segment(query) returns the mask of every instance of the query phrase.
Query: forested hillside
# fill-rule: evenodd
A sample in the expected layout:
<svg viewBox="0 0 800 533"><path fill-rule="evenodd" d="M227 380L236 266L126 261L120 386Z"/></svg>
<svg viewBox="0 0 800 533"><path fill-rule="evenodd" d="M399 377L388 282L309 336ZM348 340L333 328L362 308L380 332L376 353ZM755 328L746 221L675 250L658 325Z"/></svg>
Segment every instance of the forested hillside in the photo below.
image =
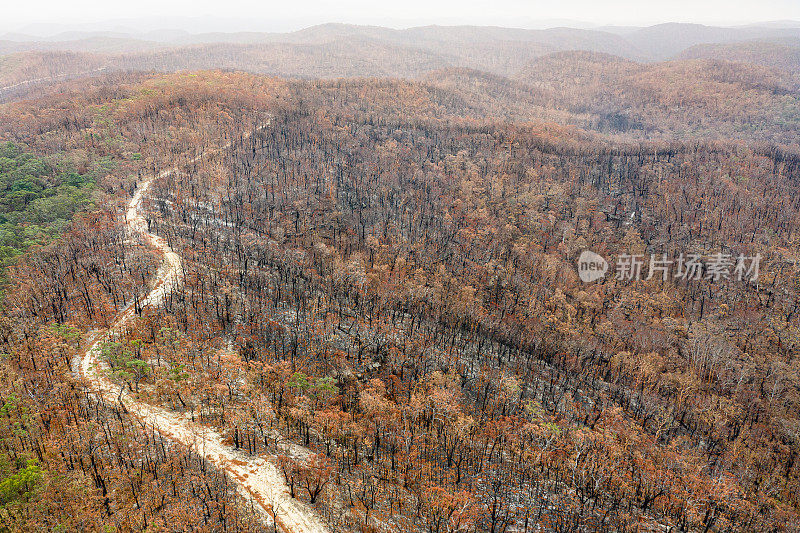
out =
<svg viewBox="0 0 800 533"><path fill-rule="evenodd" d="M309 504L334 530L507 531L633 530L645 523L699 531L797 528L797 412L798 272L796 268L798 154L763 144L618 140L552 124L506 121L480 113L457 84L393 81L284 82L243 75L195 74L124 80L88 91L3 107L7 175L41 176L51 192L28 196L36 179L9 178L9 198L29 198L29 213L42 212L59 228L94 186L96 209L74 221L56 241L28 252L12 271L4 321L5 410L10 413L5 434L7 494L0 512L13 529L100 524L128 531L165 523L250 531L260 519L235 492L230 476L134 422L122 407L84 395L69 363L127 301L139 317L102 351L109 377L137 401L161 406L220 431L234 450L273 458L292 496ZM584 248L610 258L631 253L763 255L758 284L725 279L580 282L574 264ZM143 242L125 237L118 210L142 176L176 164L179 171L156 182L144 205L150 225L183 259L183 284L159 307L139 305L159 260ZM26 153L57 154L74 165L74 173L60 173ZM187 166L180 164L216 146L223 151ZM183 512L188 497L198 513Z"/></svg>
<svg viewBox="0 0 800 533"><path fill-rule="evenodd" d="M800 231L800 85L789 60L763 57L729 41L763 36L756 30L719 31L685 26L662 50L695 45L681 59L644 62L635 55L676 28L589 31L427 27L406 30L330 25L285 36L250 36L93 55L97 63L82 63L82 52L32 52L0 58L6 103L0 104L0 251L4 272L0 343L0 529L11 531L247 531L493 533L600 531L800 531L800 269L797 262ZM587 283L580 269L587 250L607 261L608 272Z"/></svg>
<svg viewBox="0 0 800 533"><path fill-rule="evenodd" d="M610 145L557 132L432 120L424 115L424 91L406 86L408 107L398 114L383 97L387 84L296 86L303 103L274 116L270 125L228 156L225 180L198 170L162 182L156 229L177 244L188 261L186 289L167 313L153 315L185 335L185 369L208 365L191 354L193 341L205 345L223 332L233 339L244 366L226 370L228 385L248 376L222 399L196 389L197 407L240 446L259 453L270 423L249 399L263 396L276 410L278 425L331 460L341 487L321 503L334 518L338 508L352 506L346 525L375 524L394 529L467 521L481 532L524 523L559 530L627 529L642 521L702 529L767 529L794 522L792 432L797 386L789 371L796 340L796 290L774 292L775 283L786 288L783 252L795 237L797 157L711 145L680 146ZM631 248L661 250L671 256L686 248L710 255L721 249L770 255L766 285L646 282L581 285L572 267L576 252L587 247L613 256ZM747 168L747 191L735 176ZM146 343L147 329L131 337ZM723 211L740 213L735 219L720 216ZM632 212L637 226L624 224Z"/></svg>

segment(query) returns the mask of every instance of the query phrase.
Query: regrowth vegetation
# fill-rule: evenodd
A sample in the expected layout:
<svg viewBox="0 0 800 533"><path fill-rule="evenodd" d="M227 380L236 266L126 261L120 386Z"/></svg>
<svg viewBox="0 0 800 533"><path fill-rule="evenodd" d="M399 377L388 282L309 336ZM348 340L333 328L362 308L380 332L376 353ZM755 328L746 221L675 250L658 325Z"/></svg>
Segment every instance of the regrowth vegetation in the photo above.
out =
<svg viewBox="0 0 800 533"><path fill-rule="evenodd" d="M75 213L87 207L91 200L91 192L94 186L94 179L74 172L61 170L11 142L0 145L0 260L4 268L9 265L11 260L33 244L45 244L61 234Z"/></svg>

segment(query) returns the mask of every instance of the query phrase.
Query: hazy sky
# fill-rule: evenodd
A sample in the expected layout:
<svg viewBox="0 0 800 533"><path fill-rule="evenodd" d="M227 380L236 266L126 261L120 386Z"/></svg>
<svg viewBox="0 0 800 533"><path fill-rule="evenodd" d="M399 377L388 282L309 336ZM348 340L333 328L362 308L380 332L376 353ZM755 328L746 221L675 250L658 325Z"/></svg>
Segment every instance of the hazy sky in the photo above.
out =
<svg viewBox="0 0 800 533"><path fill-rule="evenodd" d="M112 19L141 19L137 24L151 27L171 27L196 25L196 31L207 31L217 24L219 30L286 30L321 22L371 23L398 27L435 23L495 24L522 27L540 26L537 21L563 19L599 24L649 24L672 21L730 25L773 20L800 20L800 0L663 0L659 2L644 0L561 0L535 1L513 0L409 0L394 1L376 0L339 0L332 2L320 0L127 0L26 0L4 2L0 19L0 30L18 30L31 23L86 23ZM175 17L199 17L197 21L180 20Z"/></svg>

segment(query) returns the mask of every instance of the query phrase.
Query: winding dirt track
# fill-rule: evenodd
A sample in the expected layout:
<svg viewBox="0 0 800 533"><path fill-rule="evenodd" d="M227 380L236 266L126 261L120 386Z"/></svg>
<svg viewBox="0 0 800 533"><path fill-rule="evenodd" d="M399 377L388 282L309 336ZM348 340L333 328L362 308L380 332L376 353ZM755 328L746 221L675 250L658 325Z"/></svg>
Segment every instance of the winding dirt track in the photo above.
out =
<svg viewBox="0 0 800 533"><path fill-rule="evenodd" d="M40 83L62 79L73 78L78 78L107 70L108 66L103 66L94 69L75 73L66 73L57 75L25 80L6 86L0 88L0 96L3 92L12 90L19 87Z"/></svg>
<svg viewBox="0 0 800 533"><path fill-rule="evenodd" d="M328 529L310 506L290 497L282 475L274 464L263 457L251 457L224 444L219 433L163 408L137 401L106 377L99 357L103 343L115 334L124 332L125 327L135 319L134 309L129 305L118 317L109 329L97 338L82 355L78 355L73 363L74 369L90 383L94 393L113 403L120 401L129 412L170 439L187 446L217 467L226 471L241 493L252 501L267 523L274 523L286 533L327 533ZM141 212L142 200L153 180L169 175L175 169L170 169L140 184L129 204L126 214L126 223L130 232L141 234L146 241L163 254L163 262L158 271L153 288L141 305L160 305L167 294L179 286L182 280L181 258L163 239L147 231L147 223ZM189 163L200 160L199 156Z"/></svg>

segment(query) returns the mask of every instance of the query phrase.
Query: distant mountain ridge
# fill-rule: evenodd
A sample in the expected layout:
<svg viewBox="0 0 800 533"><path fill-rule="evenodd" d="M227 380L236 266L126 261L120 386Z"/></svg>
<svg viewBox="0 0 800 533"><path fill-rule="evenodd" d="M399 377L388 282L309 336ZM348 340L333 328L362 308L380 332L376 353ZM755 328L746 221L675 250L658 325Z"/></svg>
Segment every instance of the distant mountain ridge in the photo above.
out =
<svg viewBox="0 0 800 533"><path fill-rule="evenodd" d="M551 121L603 132L622 132L630 136L670 136L681 131L725 131L727 135L792 142L800 125L800 28L784 23L769 26L725 28L685 24L668 24L649 27L592 29L558 28L535 30L486 26L420 26L401 30L375 26L325 24L287 33L190 34L179 31L152 31L146 39L122 33L75 33L73 41L0 41L0 101L24 98L51 84L90 76L123 75L133 72L164 72L214 70L240 71L292 79L328 79L356 77L422 79L495 117L524 121ZM721 94L729 104L720 106Z"/></svg>
<svg viewBox="0 0 800 533"><path fill-rule="evenodd" d="M640 61L653 61L674 57L690 47L706 44L718 44L759 40L773 42L789 39L800 39L800 23L789 21L778 22L736 27L721 27L679 23L668 23L645 27L616 27L612 26L593 28L554 27L547 29L527 29L490 26L444 26L434 25L395 29L385 27L334 23L317 25L287 33L257 32L222 32L192 33L179 29L162 29L139 32L118 28L106 31L67 31L44 37L16 34L0 35L0 53L40 50L80 50L90 52L107 52L109 47L106 41L126 43L128 53L165 47L221 43L238 44L256 44L277 43L314 45L340 40L359 40L367 39L385 44L409 46L436 51L463 44L493 46L503 43L515 43L544 51L581 50L606 53Z"/></svg>
<svg viewBox="0 0 800 533"><path fill-rule="evenodd" d="M714 59L745 63L750 63L775 68L796 74L800 74L800 38L769 41L750 41L720 44L711 44L697 45L686 49L679 54L680 59Z"/></svg>

